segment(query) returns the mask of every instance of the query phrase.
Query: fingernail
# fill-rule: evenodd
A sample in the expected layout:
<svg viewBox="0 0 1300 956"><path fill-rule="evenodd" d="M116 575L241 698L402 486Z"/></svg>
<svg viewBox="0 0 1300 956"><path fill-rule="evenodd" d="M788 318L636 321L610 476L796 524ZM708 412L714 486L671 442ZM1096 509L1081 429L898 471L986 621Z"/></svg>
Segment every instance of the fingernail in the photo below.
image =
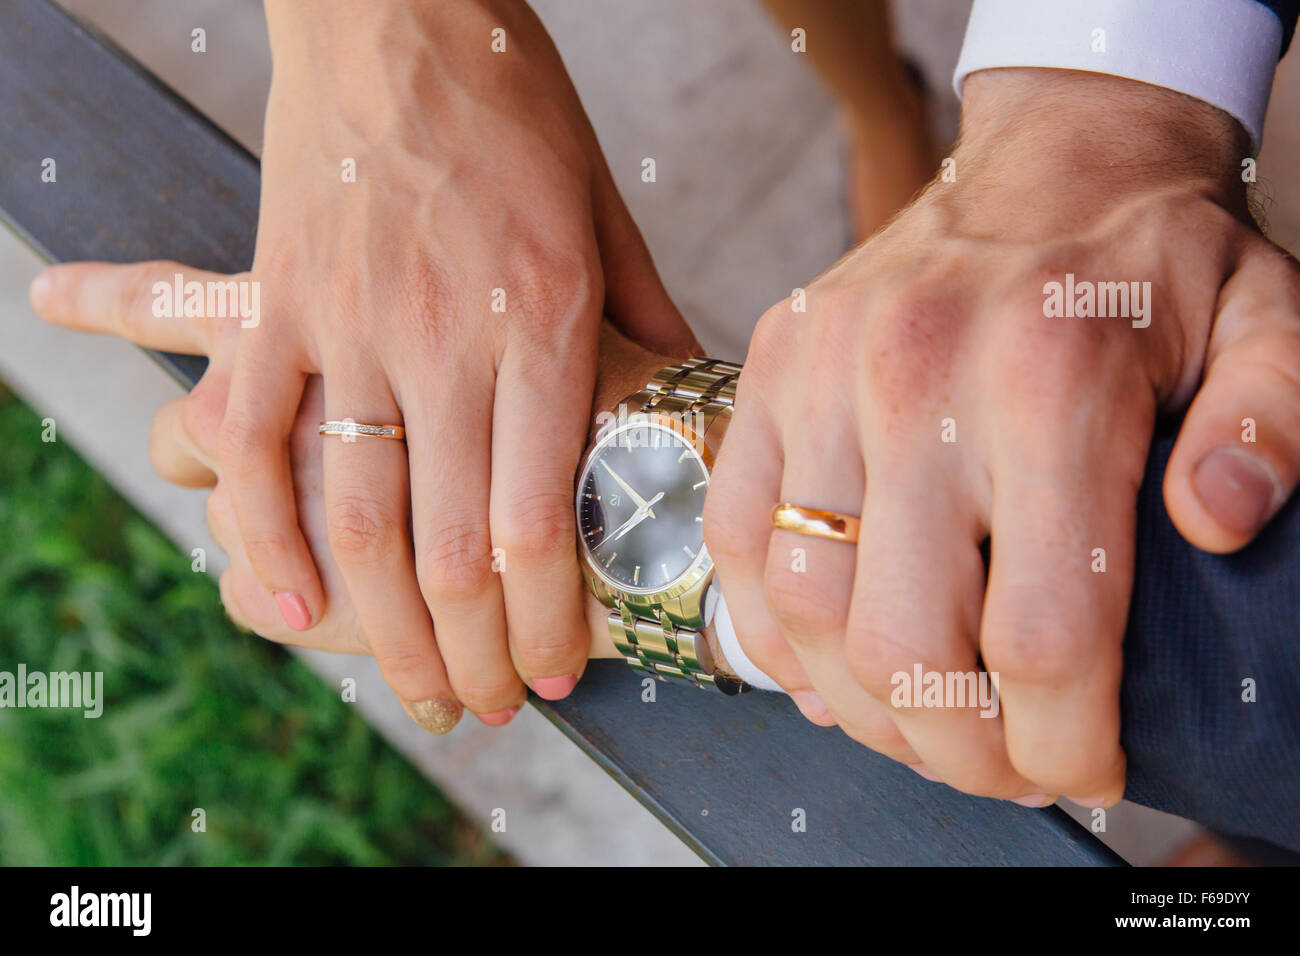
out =
<svg viewBox="0 0 1300 956"><path fill-rule="evenodd" d="M1271 468L1256 456L1239 449L1227 447L1214 450L1198 464L1193 475L1193 487L1208 512L1224 527L1239 533L1252 535L1262 527L1271 515L1280 496L1280 485Z"/></svg>
<svg viewBox="0 0 1300 956"><path fill-rule="evenodd" d="M566 675L561 677L538 678L531 681L531 687L537 695L547 700L559 700L568 696L576 685L577 681L577 675Z"/></svg>
<svg viewBox="0 0 1300 956"><path fill-rule="evenodd" d="M925 779L935 782L939 781L939 776L925 764L919 764L909 765L912 770Z"/></svg>
<svg viewBox="0 0 1300 956"><path fill-rule="evenodd" d="M520 709L519 705L503 710L486 714L477 714L478 719L486 725L496 727L503 726L508 723Z"/></svg>
<svg viewBox="0 0 1300 956"><path fill-rule="evenodd" d="M803 715L812 722L825 721L830 715L829 709L819 694L814 691L793 692L790 696Z"/></svg>
<svg viewBox="0 0 1300 956"><path fill-rule="evenodd" d="M439 699L435 698L418 702L404 703L404 707L413 720L428 732L439 735L448 733L458 724L462 714L462 708L459 702L453 699Z"/></svg>
<svg viewBox="0 0 1300 956"><path fill-rule="evenodd" d="M1065 797L1077 805L1086 809L1093 809L1101 807L1107 804L1108 800L1104 797L1083 798L1070 796Z"/></svg>
<svg viewBox="0 0 1300 956"><path fill-rule="evenodd" d="M48 269L40 273L32 282L29 288L29 301L33 309L38 311L42 309L48 300L51 284L51 280Z"/></svg>
<svg viewBox="0 0 1300 956"><path fill-rule="evenodd" d="M1055 798L1050 795L1040 793L1010 799L1010 802L1026 807L1035 808L1040 808L1055 802Z"/></svg>
<svg viewBox="0 0 1300 956"><path fill-rule="evenodd" d="M295 631L303 631L311 627L311 618L304 600L299 594L285 592L278 592L273 595L283 618L288 626Z"/></svg>

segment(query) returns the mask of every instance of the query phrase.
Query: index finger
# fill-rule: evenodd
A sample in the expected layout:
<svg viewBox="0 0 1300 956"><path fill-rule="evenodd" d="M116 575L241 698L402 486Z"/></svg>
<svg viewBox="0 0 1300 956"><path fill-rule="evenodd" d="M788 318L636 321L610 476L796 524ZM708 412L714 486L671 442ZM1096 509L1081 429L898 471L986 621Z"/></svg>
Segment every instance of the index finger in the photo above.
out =
<svg viewBox="0 0 1300 956"><path fill-rule="evenodd" d="M44 321L80 331L116 335L143 347L185 354L208 355L210 324L216 318L238 318L246 311L254 315L257 296L236 278L185 267L175 262L156 261L127 264L84 262L50 266L35 277L28 292L31 306Z"/></svg>

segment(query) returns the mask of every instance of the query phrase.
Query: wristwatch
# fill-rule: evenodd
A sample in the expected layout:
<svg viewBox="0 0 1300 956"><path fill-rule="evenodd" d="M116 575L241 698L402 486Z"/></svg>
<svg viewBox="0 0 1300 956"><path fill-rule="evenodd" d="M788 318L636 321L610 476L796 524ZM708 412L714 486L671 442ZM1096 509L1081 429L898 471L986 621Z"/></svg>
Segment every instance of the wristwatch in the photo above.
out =
<svg viewBox="0 0 1300 956"><path fill-rule="evenodd" d="M607 622L614 645L632 667L662 679L671 678L731 695L751 690L742 680L719 673L702 630L710 624L716 600L713 563L703 542L702 515L713 464L732 414L740 366L708 358L695 358L659 371L644 388L625 399L616 413L603 413L605 421L583 463L577 483L576 507L580 557L588 587L611 611Z"/></svg>

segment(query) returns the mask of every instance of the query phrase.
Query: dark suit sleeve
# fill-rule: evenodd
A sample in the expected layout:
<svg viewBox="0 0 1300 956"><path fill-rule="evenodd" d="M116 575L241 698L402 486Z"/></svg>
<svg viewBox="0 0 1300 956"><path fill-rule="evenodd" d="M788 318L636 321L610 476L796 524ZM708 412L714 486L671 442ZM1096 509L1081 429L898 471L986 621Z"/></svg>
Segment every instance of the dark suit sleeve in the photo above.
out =
<svg viewBox="0 0 1300 956"><path fill-rule="evenodd" d="M1300 853L1300 496L1294 496L1254 543L1236 555L1216 556L1195 549L1180 538L1164 508L1161 485L1175 434L1171 427L1155 440L1139 502L1137 566L1124 656L1122 740L1129 760L1126 796L1134 801L1199 821L1220 832L1265 841ZM1291 44L1300 14L1300 0L1257 0L1275 12L1283 24L1283 55Z"/></svg>
<svg viewBox="0 0 1300 956"><path fill-rule="evenodd" d="M1139 499L1136 575L1124 652L1122 741L1129 759L1126 798L1197 821L1220 832L1262 839L1300 853L1300 496L1294 496L1252 545L1234 555L1212 555L1188 545L1175 530L1164 508L1161 483L1175 435L1172 423L1156 437Z"/></svg>
<svg viewBox="0 0 1300 956"><path fill-rule="evenodd" d="M1283 41L1281 53L1285 55L1289 47L1297 25L1297 20L1300 16L1300 0L1256 0L1270 8L1280 18L1283 28Z"/></svg>

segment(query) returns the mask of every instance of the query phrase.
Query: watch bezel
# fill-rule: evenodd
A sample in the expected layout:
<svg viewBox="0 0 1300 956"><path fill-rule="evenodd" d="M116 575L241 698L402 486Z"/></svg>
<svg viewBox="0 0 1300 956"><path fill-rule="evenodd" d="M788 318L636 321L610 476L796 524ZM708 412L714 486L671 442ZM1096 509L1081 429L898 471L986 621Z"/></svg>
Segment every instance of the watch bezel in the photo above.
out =
<svg viewBox="0 0 1300 956"><path fill-rule="evenodd" d="M623 422L601 435L586 455L578 477L574 502L578 525L579 548L584 574L592 591L605 606L614 607L619 600L634 611L661 608L679 624L686 625L699 618L703 604L693 609L679 605L675 610L670 604L696 590L701 596L714 568L707 546L703 543L691 565L669 584L645 588L633 588L609 576L594 558L582 535L581 514L584 487L598 455L622 434L637 428L656 427L674 434L698 455L711 480L715 454L700 435L679 417L651 411L629 413Z"/></svg>

